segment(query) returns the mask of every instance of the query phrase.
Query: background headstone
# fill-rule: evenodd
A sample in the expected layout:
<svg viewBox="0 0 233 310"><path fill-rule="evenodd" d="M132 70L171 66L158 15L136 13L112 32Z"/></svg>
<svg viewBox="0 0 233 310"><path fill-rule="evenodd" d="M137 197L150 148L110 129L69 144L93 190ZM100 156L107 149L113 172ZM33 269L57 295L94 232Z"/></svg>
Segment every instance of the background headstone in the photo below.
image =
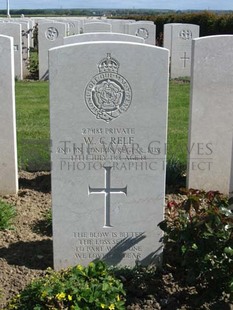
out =
<svg viewBox="0 0 233 310"><path fill-rule="evenodd" d="M148 264L158 259L161 253L160 239L163 232L156 226L163 218L163 213L165 190L165 153L167 122L168 78L168 50L143 44L119 42L93 42L68 45L50 50L50 106L52 150L52 184L54 264L56 269L79 263L84 264L99 258L112 265L133 265L137 262Z"/></svg>
<svg viewBox="0 0 233 310"><path fill-rule="evenodd" d="M89 33L77 35L66 37L64 38L64 42L65 46L67 44L79 43L89 41L124 41L133 42L144 43L144 39L142 38L130 35L120 34L108 32L106 33L102 32L98 33L97 32L95 33Z"/></svg>
<svg viewBox="0 0 233 310"><path fill-rule="evenodd" d="M68 21L69 29L69 35L75 35L80 33L80 21L78 20L73 19Z"/></svg>
<svg viewBox="0 0 233 310"><path fill-rule="evenodd" d="M182 23L167 23L169 24L164 24L163 31L163 47L169 49L169 51L171 51L172 37L172 28L173 26L178 24L179 25Z"/></svg>
<svg viewBox="0 0 233 310"><path fill-rule="evenodd" d="M39 79L43 80L47 80L49 78L48 65L48 50L54 47L58 46L63 45L63 39L67 34L67 24L65 23L53 22L49 22L45 23L43 22L39 24L38 31L39 56Z"/></svg>
<svg viewBox="0 0 233 310"><path fill-rule="evenodd" d="M148 44L155 45L156 39L156 28L154 23L145 22L139 21L141 22L138 22L126 24L126 33L143 38L144 39L146 44Z"/></svg>
<svg viewBox="0 0 233 310"><path fill-rule="evenodd" d="M0 145L1 149L0 156L0 195L12 194L16 194L18 190L18 176L17 157L16 134L15 100L15 85L14 62L14 55L13 38L5 36L0 35L0 92L1 96L0 105L1 110L0 115Z"/></svg>
<svg viewBox="0 0 233 310"><path fill-rule="evenodd" d="M123 33L124 35L125 31L125 27L126 23L127 23L131 22L127 20L119 20L115 19L111 19L106 21L110 24L111 24L112 28L112 32L117 33Z"/></svg>
<svg viewBox="0 0 233 310"><path fill-rule="evenodd" d="M189 77L191 73L191 47L192 39L199 37L199 26L191 24L181 24L175 23L173 24L169 24L168 26L164 26L164 36L165 40L164 43L164 47L169 49L170 45L170 77L173 78L185 77ZM169 38L172 40L169 42Z"/></svg>
<svg viewBox="0 0 233 310"><path fill-rule="evenodd" d="M228 195L231 170L232 152L233 112L233 89L232 85L233 81L233 55L232 51L233 47L233 35L224 35L222 36L211 36L193 40L193 49L191 87L190 123L189 130L189 162L187 179L189 188L195 188L207 190L217 190Z"/></svg>
<svg viewBox="0 0 233 310"><path fill-rule="evenodd" d="M14 41L14 55L15 77L20 80L24 79L23 78L22 61L22 25L18 23L9 22L5 23L0 23L0 35L3 35L13 37Z"/></svg>
<svg viewBox="0 0 233 310"><path fill-rule="evenodd" d="M90 23L85 23L83 26L83 33L87 33L100 32L111 32L112 30L112 28L110 24L103 22L92 22Z"/></svg>

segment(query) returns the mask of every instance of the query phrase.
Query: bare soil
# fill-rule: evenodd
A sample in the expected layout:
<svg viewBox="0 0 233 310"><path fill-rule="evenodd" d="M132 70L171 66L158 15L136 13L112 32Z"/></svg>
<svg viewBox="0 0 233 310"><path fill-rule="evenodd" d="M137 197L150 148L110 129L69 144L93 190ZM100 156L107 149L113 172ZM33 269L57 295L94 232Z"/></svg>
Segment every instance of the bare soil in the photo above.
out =
<svg viewBox="0 0 233 310"><path fill-rule="evenodd" d="M24 172L20 172L20 177L19 181L20 187L18 194L0 197L5 201L15 206L17 211L17 216L14 223L14 229L0 232L0 309L7 309L7 301L22 290L32 279L44 275L46 268L53 266L52 242L52 236L51 227L47 227L45 217L48 211L51 207L51 189L50 174L46 172L38 172L34 173ZM216 303L204 299L199 295L194 287L187 287L183 285L181 280L174 277L172 270L168 265L162 272L155 273L153 277L150 276L143 279L130 279L130 277L122 277L125 286L127 291L127 309L136 310L145 309L149 310L158 309L180 310L189 309L207 309L232 310L233 306L226 298ZM177 199L184 199L180 196L174 195L169 195L168 198ZM201 298L204 300L200 303Z"/></svg>

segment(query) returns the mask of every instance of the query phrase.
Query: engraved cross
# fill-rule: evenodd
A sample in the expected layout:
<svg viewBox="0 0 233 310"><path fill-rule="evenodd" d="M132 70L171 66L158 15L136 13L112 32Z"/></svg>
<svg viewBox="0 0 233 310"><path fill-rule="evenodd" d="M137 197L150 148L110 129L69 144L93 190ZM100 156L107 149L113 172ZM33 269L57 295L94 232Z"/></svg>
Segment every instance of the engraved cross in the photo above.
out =
<svg viewBox="0 0 233 310"><path fill-rule="evenodd" d="M105 171L105 187L101 188L91 188L89 185L88 195L93 194L105 194L105 211L104 228L112 227L110 223L110 198L111 194L123 194L127 195L127 186L123 188L111 188L111 168L113 167L104 167Z"/></svg>
<svg viewBox="0 0 233 310"><path fill-rule="evenodd" d="M190 59L190 58L186 56L186 52L184 52L184 56L179 59L184 60L184 69L186 66L186 61Z"/></svg>

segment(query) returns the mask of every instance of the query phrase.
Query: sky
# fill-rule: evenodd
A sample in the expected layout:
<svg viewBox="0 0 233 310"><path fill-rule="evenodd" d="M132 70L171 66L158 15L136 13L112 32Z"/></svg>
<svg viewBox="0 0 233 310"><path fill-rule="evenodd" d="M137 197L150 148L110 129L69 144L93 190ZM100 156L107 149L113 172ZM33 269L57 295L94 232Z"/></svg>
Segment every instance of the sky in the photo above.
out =
<svg viewBox="0 0 233 310"><path fill-rule="evenodd" d="M68 8L127 8L131 9L133 8L137 9L141 8L158 9L187 10L185 9L212 10L233 10L233 0L82 0L84 1L79 0L0 0L0 9L5 9L7 1L9 1L10 5L10 9L28 9L61 8L65 9Z"/></svg>

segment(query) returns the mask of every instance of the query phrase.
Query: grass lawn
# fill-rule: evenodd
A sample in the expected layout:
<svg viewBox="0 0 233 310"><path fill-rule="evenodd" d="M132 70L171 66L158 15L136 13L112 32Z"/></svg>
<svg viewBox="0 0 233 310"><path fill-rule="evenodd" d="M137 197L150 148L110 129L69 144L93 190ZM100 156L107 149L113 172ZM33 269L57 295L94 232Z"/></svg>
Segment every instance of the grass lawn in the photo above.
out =
<svg viewBox="0 0 233 310"><path fill-rule="evenodd" d="M50 144L49 135L49 86L48 82L34 81L30 82L22 81L16 81L16 104L17 126L18 156L19 166L21 169L36 170L46 170L50 168L49 160L50 162L49 148ZM188 130L189 91L190 87L190 83L185 83L174 81L170 81L168 127L168 160L173 160L185 165L186 161Z"/></svg>
<svg viewBox="0 0 233 310"><path fill-rule="evenodd" d="M168 156L168 160L174 159L182 164L186 164L187 160L187 152L188 134L189 112L190 83L188 82L184 83L176 81L171 81L169 89L169 97L168 120L168 147L167 152Z"/></svg>
<svg viewBox="0 0 233 310"><path fill-rule="evenodd" d="M49 86L48 82L42 82L34 81L32 82L16 82L16 108L17 130L18 158L19 168L31 170L44 170L49 168L50 155L49 154L49 139L50 135L49 128Z"/></svg>

